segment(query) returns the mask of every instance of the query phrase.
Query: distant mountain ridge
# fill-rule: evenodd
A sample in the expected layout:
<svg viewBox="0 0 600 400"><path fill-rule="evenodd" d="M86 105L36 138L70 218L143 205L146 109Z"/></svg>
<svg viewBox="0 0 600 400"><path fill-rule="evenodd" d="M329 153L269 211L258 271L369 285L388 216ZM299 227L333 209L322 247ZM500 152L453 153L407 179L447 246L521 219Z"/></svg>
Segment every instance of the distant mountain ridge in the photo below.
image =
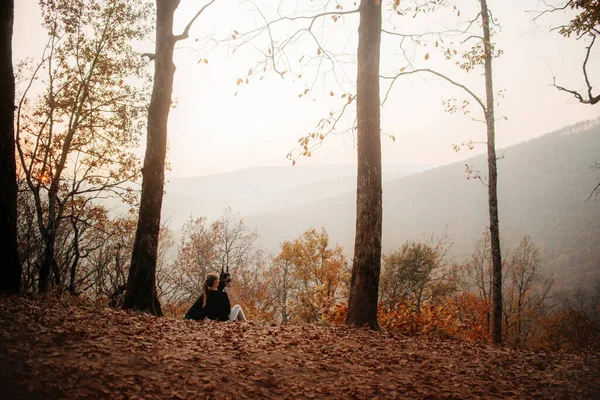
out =
<svg viewBox="0 0 600 400"><path fill-rule="evenodd" d="M528 234L541 250L545 270L555 275L558 286L574 286L600 275L600 203L594 199L586 201L591 191L600 181L600 171L590 168L596 162L600 162L600 120L584 122L499 151L503 158L498 161L499 214L503 256L508 258L522 236ZM424 239L446 233L454 243L452 254L458 258L465 258L471 253L477 240L488 225L487 187L477 180L465 178L466 165L487 176L486 155L480 155L461 162L429 170L384 183L383 195L384 199L383 241L384 251L399 247L404 241ZM350 192L308 203L294 205L284 210L249 215L244 218L246 225L258 229L260 247L275 251L281 241L294 238L306 229L323 226L327 229L333 242L343 245L347 254L352 256L355 227L355 192Z"/></svg>
<svg viewBox="0 0 600 400"><path fill-rule="evenodd" d="M217 218L226 207L231 207L235 213L248 214L277 210L308 202L317 201L343 193L353 191L356 185L356 166L346 165L313 164L287 167L258 167L199 177L171 178L166 185L166 192L163 202L163 219L168 218L171 229L177 229L192 215L196 217L204 216L210 219ZM412 165L385 165L383 169L384 179L388 180L422 171L430 167Z"/></svg>

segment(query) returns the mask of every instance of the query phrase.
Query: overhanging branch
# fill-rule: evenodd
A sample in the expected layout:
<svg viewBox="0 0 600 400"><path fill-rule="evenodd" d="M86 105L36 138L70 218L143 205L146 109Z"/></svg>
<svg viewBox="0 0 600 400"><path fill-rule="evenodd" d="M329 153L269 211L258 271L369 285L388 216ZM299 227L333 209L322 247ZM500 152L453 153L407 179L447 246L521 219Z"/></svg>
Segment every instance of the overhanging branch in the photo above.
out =
<svg viewBox="0 0 600 400"><path fill-rule="evenodd" d="M217 0L211 0L211 1L202 7L190 21L185 28L183 33L174 37L174 40L177 41L183 40L188 38L191 27L195 21L205 10L207 8L215 2Z"/></svg>
<svg viewBox="0 0 600 400"><path fill-rule="evenodd" d="M584 78L587 88L587 97L586 97L577 91L565 88L556 84L556 77L553 78L553 82L552 86L559 90L572 94L577 100L583 104L587 104L594 105L600 102L600 94L593 96L593 88L590 82L588 74L588 63L591 52L593 47L595 43L596 37L592 35L592 40L590 44L586 49L586 55L582 66Z"/></svg>
<svg viewBox="0 0 600 400"><path fill-rule="evenodd" d="M386 93L382 106L385 104L393 85L399 77L414 74L425 73L429 73L435 75L460 88L467 92L481 107L485 114L486 111L486 107L480 98L476 95L467 87L455 81L440 73L430 69L417 69L412 71L400 72L393 76L380 76L380 78L385 79L391 79L392 82Z"/></svg>

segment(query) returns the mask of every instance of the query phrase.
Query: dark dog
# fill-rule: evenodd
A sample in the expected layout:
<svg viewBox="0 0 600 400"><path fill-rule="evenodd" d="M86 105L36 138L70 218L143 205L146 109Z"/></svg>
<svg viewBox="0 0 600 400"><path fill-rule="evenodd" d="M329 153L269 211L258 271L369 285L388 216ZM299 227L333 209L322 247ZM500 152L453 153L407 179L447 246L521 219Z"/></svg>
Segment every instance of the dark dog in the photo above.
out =
<svg viewBox="0 0 600 400"><path fill-rule="evenodd" d="M220 281L218 288L219 291L227 291L226 288L228 288L230 285L232 279L230 274L225 272L221 272L219 277Z"/></svg>

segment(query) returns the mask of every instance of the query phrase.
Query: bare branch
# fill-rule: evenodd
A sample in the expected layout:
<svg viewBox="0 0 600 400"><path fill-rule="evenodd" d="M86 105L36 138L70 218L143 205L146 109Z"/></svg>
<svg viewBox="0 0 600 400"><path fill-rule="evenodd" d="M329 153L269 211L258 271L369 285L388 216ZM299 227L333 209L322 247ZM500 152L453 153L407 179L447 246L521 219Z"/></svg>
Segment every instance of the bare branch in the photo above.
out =
<svg viewBox="0 0 600 400"><path fill-rule="evenodd" d="M600 182L591 192L586 201L590 200L594 195L595 194L597 199L599 195L600 197ZM597 169L600 170L600 163L596 162L594 166L592 166L593 169Z"/></svg>
<svg viewBox="0 0 600 400"><path fill-rule="evenodd" d="M590 199L596 194L596 196L600 195L600 182L592 191L589 196L586 200L587 202Z"/></svg>
<svg viewBox="0 0 600 400"><path fill-rule="evenodd" d="M545 1L543 1L544 5L548 8L547 9L541 12L533 10L526 11L529 13L539 13L533 19L533 21L535 21L539 18L548 13L552 13L558 11L563 11L569 7L572 1L569 1L562 6L561 7L557 7L549 4Z"/></svg>
<svg viewBox="0 0 600 400"><path fill-rule="evenodd" d="M594 105L600 102L600 94L596 96L593 95L592 90L593 89L588 76L587 66L592 48L595 42L596 38L595 36L592 36L592 41L588 47L587 46L586 56L583 63L583 73L587 88L587 98L584 98L578 91L574 90L567 89L563 87L556 84L556 77L553 78L553 86L559 90L572 94L573 96L583 104L587 104Z"/></svg>
<svg viewBox="0 0 600 400"><path fill-rule="evenodd" d="M141 56L142 58L147 57L149 61L153 61L156 57L157 56L153 53L143 53Z"/></svg>
<svg viewBox="0 0 600 400"><path fill-rule="evenodd" d="M588 90L588 96L590 103L590 104L594 104L598 102L600 99L600 95L595 98L595 100L592 94L592 87L589 80L587 70L587 65L589 58L591 50L595 42L596 38L596 36L592 36L592 40L590 44L587 48L586 56L583 65L583 72L585 80Z"/></svg>
<svg viewBox="0 0 600 400"><path fill-rule="evenodd" d="M417 74L425 72L435 75L462 89L472 96L481 107L485 114L486 110L486 107L480 98L476 95L468 88L462 84L458 83L444 75L440 73L430 69L417 69L412 71L400 72L394 76L380 76L380 78L385 79L391 79L392 82L386 93L382 106L386 101L388 97L392 87L395 82L399 77L413 74Z"/></svg>
<svg viewBox="0 0 600 400"><path fill-rule="evenodd" d="M478 35L472 35L468 37L460 42L462 45L471 39L480 39L478 40L483 41L483 37L482 37Z"/></svg>
<svg viewBox="0 0 600 400"><path fill-rule="evenodd" d="M191 28L191 27L195 21L202 13L208 7L213 4L216 0L211 0L211 1L202 7L190 21L186 27L185 28L183 33L174 37L175 42L186 39L189 37L189 32Z"/></svg>

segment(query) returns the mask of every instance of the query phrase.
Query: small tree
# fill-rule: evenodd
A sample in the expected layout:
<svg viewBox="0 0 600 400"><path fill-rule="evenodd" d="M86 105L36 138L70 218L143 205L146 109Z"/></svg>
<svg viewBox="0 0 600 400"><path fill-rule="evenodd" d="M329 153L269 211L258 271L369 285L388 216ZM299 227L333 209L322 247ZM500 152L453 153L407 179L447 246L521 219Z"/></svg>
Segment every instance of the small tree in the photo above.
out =
<svg viewBox="0 0 600 400"><path fill-rule="evenodd" d="M214 221L211 228L216 238L216 246L215 251L217 255L217 264L215 267L221 272L234 273L248 265L251 257L255 254L251 250L258 235L256 231L248 232L245 227L242 219L239 215L234 214L231 208L226 208L221 216L218 220Z"/></svg>
<svg viewBox="0 0 600 400"><path fill-rule="evenodd" d="M139 119L144 111L145 91L129 83L131 77L144 78L143 65L132 49L130 41L142 38L147 31L144 20L148 10L120 0L86 0L79 2L42 2L43 24L49 35L49 40L41 60L33 72L19 104L17 122L17 147L22 174L35 203L36 221L43 243L39 274L39 292L46 292L51 274L55 285L59 286L61 276L56 257L56 240L64 221L78 216L69 214L71 204L81 197L90 198L115 195L134 203L132 191L123 184L136 178L138 169L137 156L130 150L137 145L140 131ZM42 95L34 96L33 93L40 81L44 86Z"/></svg>
<svg viewBox="0 0 600 400"><path fill-rule="evenodd" d="M505 336L509 342L517 346L524 345L541 329L541 321L546 311L547 306L545 303L554 280L545 277L541 271L541 260L539 252L539 248L535 247L528 236L524 236L506 267L507 282L505 282L505 295L503 311L505 327Z"/></svg>
<svg viewBox="0 0 600 400"><path fill-rule="evenodd" d="M436 250L427 244L416 242L407 242L397 250L383 256L383 270L381 280L381 301L390 308L402 301L407 301L414 304L416 312L420 312L422 303L433 293L426 293L430 288L434 273L440 266L440 261Z"/></svg>
<svg viewBox="0 0 600 400"><path fill-rule="evenodd" d="M275 257L267 273L268 280L270 281L275 303L280 315L281 323L285 324L293 318L293 308L291 305L292 295L297 289L297 285L292 275L292 268L290 242L284 242L281 247L281 251L279 255Z"/></svg>
<svg viewBox="0 0 600 400"><path fill-rule="evenodd" d="M279 270L283 272L283 281L277 285L281 290L279 301L282 307L281 311L282 317L286 322L289 318L289 309L291 308L296 319L307 322L317 322L342 297L343 293L347 263L341 246L329 247L329 236L323 227L320 231L313 229L308 230L292 242L286 241L281 244L281 251L276 259Z"/></svg>
<svg viewBox="0 0 600 400"><path fill-rule="evenodd" d="M227 208L223 213L220 218L210 223L203 217L195 219L191 217L184 226L175 261L172 265L163 267L157 277L160 282L160 294L167 302L189 302L198 297L202 292L206 274L219 271L228 272L233 275L232 291L239 279L241 286L249 284L244 279L258 280L261 272L255 269L263 265L261 254L253 247L257 236L256 232L247 232L242 219Z"/></svg>

